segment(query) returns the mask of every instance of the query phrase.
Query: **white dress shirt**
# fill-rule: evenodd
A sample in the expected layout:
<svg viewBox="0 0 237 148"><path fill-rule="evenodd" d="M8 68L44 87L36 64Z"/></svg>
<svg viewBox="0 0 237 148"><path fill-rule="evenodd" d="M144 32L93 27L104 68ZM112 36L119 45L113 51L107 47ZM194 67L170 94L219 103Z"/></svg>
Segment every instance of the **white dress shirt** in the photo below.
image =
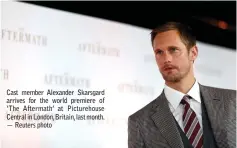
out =
<svg viewBox="0 0 237 148"><path fill-rule="evenodd" d="M185 94L174 89L166 85L165 84L164 91L165 95L169 103L169 107L173 115L183 131L184 131L183 122L182 116L183 116L184 109L182 104L180 104L181 101ZM199 85L197 81L195 81L195 83L187 94L191 96L194 99L189 99L188 103L189 101L190 106L196 114L201 127L202 129L202 119L201 102Z"/></svg>

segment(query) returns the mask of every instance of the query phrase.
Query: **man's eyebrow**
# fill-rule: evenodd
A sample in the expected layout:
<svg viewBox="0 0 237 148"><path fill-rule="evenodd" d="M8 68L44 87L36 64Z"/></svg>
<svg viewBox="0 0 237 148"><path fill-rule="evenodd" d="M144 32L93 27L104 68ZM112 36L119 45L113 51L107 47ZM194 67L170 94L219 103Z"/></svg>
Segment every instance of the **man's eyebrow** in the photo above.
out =
<svg viewBox="0 0 237 148"><path fill-rule="evenodd" d="M168 49L175 48L179 49L179 47L175 46L168 46Z"/></svg>
<svg viewBox="0 0 237 148"><path fill-rule="evenodd" d="M154 49L154 51L163 50L159 48L155 48L157 49Z"/></svg>
<svg viewBox="0 0 237 148"><path fill-rule="evenodd" d="M174 48L181 49L179 47L172 45L170 47L169 45L167 49L171 49ZM156 52L160 50L161 50L163 49L157 48L153 50L155 51L153 52Z"/></svg>

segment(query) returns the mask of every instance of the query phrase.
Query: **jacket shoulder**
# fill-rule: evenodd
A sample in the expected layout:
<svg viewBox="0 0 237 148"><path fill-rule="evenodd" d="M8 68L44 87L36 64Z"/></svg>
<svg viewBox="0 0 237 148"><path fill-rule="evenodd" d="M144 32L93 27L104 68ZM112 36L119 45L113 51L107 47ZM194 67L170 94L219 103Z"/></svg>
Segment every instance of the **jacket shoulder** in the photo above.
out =
<svg viewBox="0 0 237 148"><path fill-rule="evenodd" d="M236 97L236 90L232 89L228 89L216 87L207 86L203 85L200 86L206 89L208 89L208 91L217 93L217 94L219 93L224 94L222 93L226 94L235 95Z"/></svg>
<svg viewBox="0 0 237 148"><path fill-rule="evenodd" d="M223 88L213 87L202 85L201 84L202 89L208 90L207 91L211 94L212 94L216 97L224 98L225 100L223 101L228 101L226 102L232 101L236 102L236 90L232 89L227 89Z"/></svg>

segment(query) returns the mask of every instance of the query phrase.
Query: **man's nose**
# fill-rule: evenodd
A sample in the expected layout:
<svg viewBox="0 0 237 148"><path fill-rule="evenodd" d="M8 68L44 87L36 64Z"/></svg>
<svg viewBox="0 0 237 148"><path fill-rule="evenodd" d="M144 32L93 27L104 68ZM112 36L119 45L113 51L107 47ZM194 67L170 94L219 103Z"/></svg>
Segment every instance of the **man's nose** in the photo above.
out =
<svg viewBox="0 0 237 148"><path fill-rule="evenodd" d="M172 54L171 56L168 52L164 52L163 57L164 55L163 59L164 57L164 63L171 62L172 60Z"/></svg>

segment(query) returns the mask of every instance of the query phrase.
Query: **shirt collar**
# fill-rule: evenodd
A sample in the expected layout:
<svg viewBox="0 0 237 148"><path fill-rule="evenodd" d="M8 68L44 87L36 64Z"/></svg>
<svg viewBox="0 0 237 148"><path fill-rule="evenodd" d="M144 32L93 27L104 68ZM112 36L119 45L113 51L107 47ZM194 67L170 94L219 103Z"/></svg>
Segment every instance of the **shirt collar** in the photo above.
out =
<svg viewBox="0 0 237 148"><path fill-rule="evenodd" d="M200 103L201 103L200 94L200 90L199 85L197 81L196 80L193 86L189 91L187 94L192 97L192 98Z"/></svg>
<svg viewBox="0 0 237 148"><path fill-rule="evenodd" d="M175 110L176 110L185 94L174 89L170 87L165 84L164 91L166 97L169 102L173 108ZM200 91L199 86L197 81L196 80L194 84L187 94L200 103L201 103L200 96Z"/></svg>

